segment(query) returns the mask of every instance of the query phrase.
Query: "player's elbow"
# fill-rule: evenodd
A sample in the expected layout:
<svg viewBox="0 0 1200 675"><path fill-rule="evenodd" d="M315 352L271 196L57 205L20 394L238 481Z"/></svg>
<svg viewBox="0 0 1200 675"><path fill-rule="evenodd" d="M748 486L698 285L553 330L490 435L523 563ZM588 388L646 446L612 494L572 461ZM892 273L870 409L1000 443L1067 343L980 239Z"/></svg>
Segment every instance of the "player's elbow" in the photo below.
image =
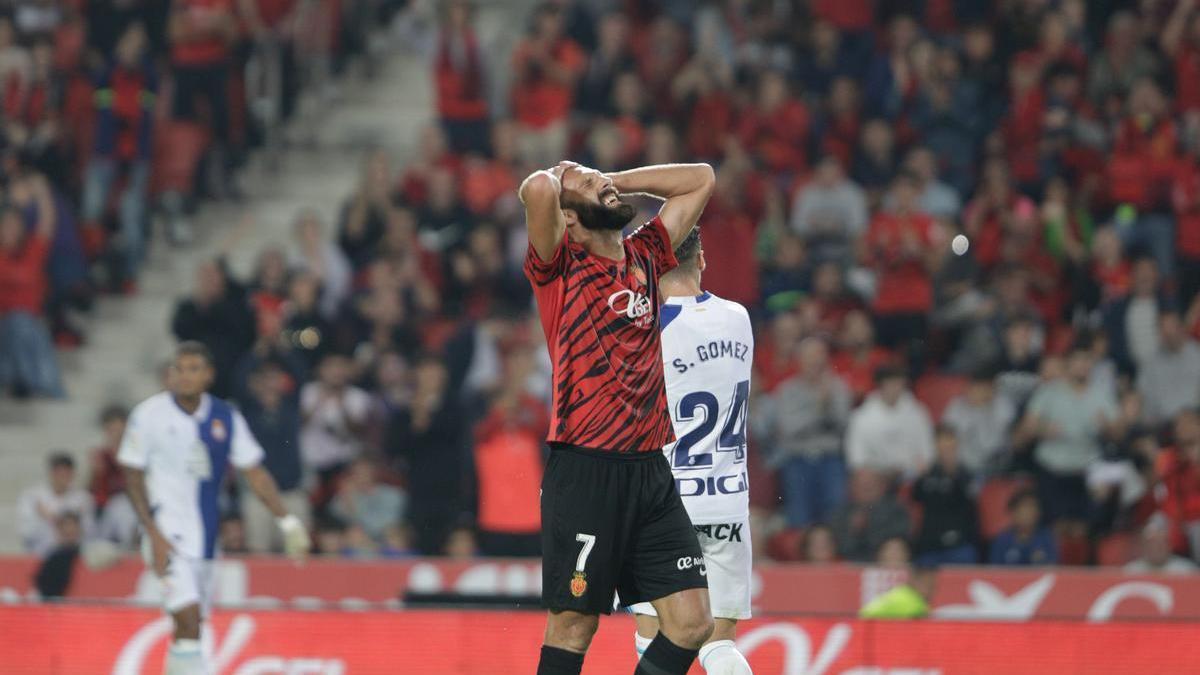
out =
<svg viewBox="0 0 1200 675"><path fill-rule="evenodd" d="M700 189L706 198L710 196L715 189L716 181L715 171L711 165L707 163L698 163L697 168L699 173L700 183Z"/></svg>
<svg viewBox="0 0 1200 675"><path fill-rule="evenodd" d="M519 188L518 195L522 203L527 204L532 200L548 199L556 196L558 191L556 178L545 170L535 172L525 179Z"/></svg>

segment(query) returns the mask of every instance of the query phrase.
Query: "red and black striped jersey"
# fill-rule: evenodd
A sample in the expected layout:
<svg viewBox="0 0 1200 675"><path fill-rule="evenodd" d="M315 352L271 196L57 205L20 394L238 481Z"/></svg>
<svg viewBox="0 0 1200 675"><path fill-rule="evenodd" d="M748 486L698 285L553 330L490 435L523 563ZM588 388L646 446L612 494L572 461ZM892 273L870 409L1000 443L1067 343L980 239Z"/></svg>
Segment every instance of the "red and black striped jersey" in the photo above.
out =
<svg viewBox="0 0 1200 675"><path fill-rule="evenodd" d="M624 239L625 259L621 262L594 255L565 236L549 261L543 261L530 244L523 269L532 283L553 366L553 404L549 441L614 452L657 452L675 438L666 400L659 325L660 310L658 277L677 266L669 236L658 216Z"/></svg>

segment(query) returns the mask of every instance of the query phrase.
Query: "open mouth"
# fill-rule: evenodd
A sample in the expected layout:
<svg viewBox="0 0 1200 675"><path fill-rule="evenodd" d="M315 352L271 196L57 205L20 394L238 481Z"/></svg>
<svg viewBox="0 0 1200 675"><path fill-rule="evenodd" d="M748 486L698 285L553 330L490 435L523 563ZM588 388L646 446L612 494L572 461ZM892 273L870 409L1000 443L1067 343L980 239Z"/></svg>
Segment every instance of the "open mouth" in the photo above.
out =
<svg viewBox="0 0 1200 675"><path fill-rule="evenodd" d="M618 193L612 188L601 193L600 197L603 204L607 206L616 206L620 202Z"/></svg>

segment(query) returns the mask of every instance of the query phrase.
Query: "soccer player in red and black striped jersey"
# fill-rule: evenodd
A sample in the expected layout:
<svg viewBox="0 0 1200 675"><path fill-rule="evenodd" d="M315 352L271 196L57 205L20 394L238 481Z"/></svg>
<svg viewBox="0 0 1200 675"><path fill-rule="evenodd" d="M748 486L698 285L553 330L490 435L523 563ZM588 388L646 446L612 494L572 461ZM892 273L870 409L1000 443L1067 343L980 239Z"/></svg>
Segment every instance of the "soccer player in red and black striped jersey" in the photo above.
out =
<svg viewBox="0 0 1200 675"><path fill-rule="evenodd" d="M550 610L538 675L578 675L600 614L612 611L616 591L624 604L651 601L660 618L660 630L634 671L651 675L684 675L712 630L703 557L661 447L675 438L666 399L659 330L660 306L658 278L675 267L674 247L692 230L711 194L715 176L707 164L653 166L608 174L564 161L556 167L529 175L518 192L525 206L529 243L524 270L534 290L553 365L554 382L552 418L548 441L552 450L544 475L542 492L543 604ZM641 192L665 200L657 216L625 237L623 231L637 213L621 196Z"/></svg>

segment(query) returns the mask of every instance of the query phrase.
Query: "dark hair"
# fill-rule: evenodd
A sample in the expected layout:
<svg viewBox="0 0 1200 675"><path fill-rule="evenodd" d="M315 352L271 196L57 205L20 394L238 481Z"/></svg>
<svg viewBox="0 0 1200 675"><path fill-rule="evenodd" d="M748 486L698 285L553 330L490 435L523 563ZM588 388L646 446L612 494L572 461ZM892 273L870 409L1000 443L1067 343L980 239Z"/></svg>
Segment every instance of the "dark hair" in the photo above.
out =
<svg viewBox="0 0 1200 675"><path fill-rule="evenodd" d="M1011 513L1023 502L1031 499L1037 503L1040 508L1040 501L1035 491L1030 488L1021 488L1012 494L1007 503L1007 511Z"/></svg>
<svg viewBox="0 0 1200 675"><path fill-rule="evenodd" d="M699 253L702 248L700 226L695 226L679 244L675 249L674 254L677 260L679 267L691 267L695 265L698 260Z"/></svg>
<svg viewBox="0 0 1200 675"><path fill-rule="evenodd" d="M977 383L981 382L994 383L995 379L998 375L998 367L994 364L987 364L974 369L969 376L971 381Z"/></svg>
<svg viewBox="0 0 1200 675"><path fill-rule="evenodd" d="M1095 337L1090 333L1085 332L1078 335L1073 339L1068 354L1075 354L1081 352L1091 353L1095 344Z"/></svg>
<svg viewBox="0 0 1200 675"><path fill-rule="evenodd" d="M128 410L124 406L117 404L113 404L104 407L101 411L99 417L99 421L102 426L107 424L112 421L119 420L124 421L128 416Z"/></svg>
<svg viewBox="0 0 1200 675"><path fill-rule="evenodd" d="M175 359L177 360L185 356L197 356L203 358L210 367L215 367L215 362L211 351L207 346L201 342L193 340L187 340L179 343L176 348L175 353Z"/></svg>
<svg viewBox="0 0 1200 675"><path fill-rule="evenodd" d="M903 367L893 364L883 365L875 369L873 376L874 383L878 385L890 379L901 378L907 379L907 373Z"/></svg>
<svg viewBox="0 0 1200 675"><path fill-rule="evenodd" d="M956 439L958 438L958 431L952 426L944 422L937 424L935 428L935 437L950 436Z"/></svg>
<svg viewBox="0 0 1200 675"><path fill-rule="evenodd" d="M75 468L75 460L69 453L64 450L56 450L48 457L48 468L55 469L62 467L73 469Z"/></svg>

